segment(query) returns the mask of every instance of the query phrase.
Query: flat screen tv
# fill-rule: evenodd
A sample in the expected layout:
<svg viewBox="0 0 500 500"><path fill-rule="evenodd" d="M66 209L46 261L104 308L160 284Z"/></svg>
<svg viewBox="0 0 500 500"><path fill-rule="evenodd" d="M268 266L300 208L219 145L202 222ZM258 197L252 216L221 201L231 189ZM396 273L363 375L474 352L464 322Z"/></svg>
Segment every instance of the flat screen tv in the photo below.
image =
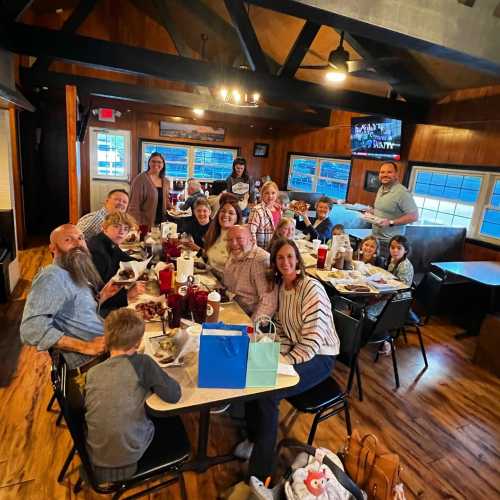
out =
<svg viewBox="0 0 500 500"><path fill-rule="evenodd" d="M385 160L400 160L402 125L400 120L385 117L371 116L369 117L351 118L351 144L353 157L361 157Z"/></svg>

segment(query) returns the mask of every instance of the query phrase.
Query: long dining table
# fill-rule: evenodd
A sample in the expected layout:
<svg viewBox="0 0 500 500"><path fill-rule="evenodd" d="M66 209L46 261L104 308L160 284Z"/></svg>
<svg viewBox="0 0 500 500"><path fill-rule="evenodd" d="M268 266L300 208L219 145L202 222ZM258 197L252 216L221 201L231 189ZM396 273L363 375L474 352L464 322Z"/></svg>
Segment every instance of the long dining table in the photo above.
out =
<svg viewBox="0 0 500 500"><path fill-rule="evenodd" d="M208 445L210 422L210 409L234 402L241 402L258 398L295 385L299 382L299 377L292 366L279 365L282 373L278 373L276 385L272 387L232 389L199 388L198 383L198 353L194 351L193 355L187 355L182 365L163 368L169 375L178 381L182 389L181 399L176 403L167 403L153 393L147 400L146 404L149 412L154 416L163 417L195 412L199 413L197 450L194 456L181 467L184 472L188 470L202 472L213 466L228 462L237 459L233 454L228 454L212 456L208 456ZM235 301L220 305L219 320L227 324L244 325L251 326L253 322ZM146 322L146 330L144 338L144 344L148 342L150 338L157 337L163 333L162 322ZM199 333L187 333L195 339L191 339L199 345ZM217 281L212 276L209 281Z"/></svg>

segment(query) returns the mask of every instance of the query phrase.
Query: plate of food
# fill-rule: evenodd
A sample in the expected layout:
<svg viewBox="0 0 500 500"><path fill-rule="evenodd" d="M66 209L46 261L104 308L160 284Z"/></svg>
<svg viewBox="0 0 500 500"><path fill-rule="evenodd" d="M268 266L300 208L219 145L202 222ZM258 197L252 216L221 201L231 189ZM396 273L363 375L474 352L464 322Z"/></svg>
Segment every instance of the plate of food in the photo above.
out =
<svg viewBox="0 0 500 500"><path fill-rule="evenodd" d="M235 294L231 293L227 289L223 287L213 289L216 291L220 294L221 298L221 304L225 305L233 303L234 301Z"/></svg>
<svg viewBox="0 0 500 500"><path fill-rule="evenodd" d="M136 303L129 306L129 307L133 307L136 312L141 315L145 322L154 322L161 321L167 309L166 298L163 296L158 297L145 295L143 294L140 301Z"/></svg>
<svg viewBox="0 0 500 500"><path fill-rule="evenodd" d="M145 260L140 262L136 261L128 261L119 263L119 268L115 275L111 279L114 283L123 285L132 284L136 282L147 270L147 266L151 258Z"/></svg>
<svg viewBox="0 0 500 500"><path fill-rule="evenodd" d="M140 232L138 231L130 231L125 239L121 245L121 246L126 247L142 247L144 243L140 241Z"/></svg>
<svg viewBox="0 0 500 500"><path fill-rule="evenodd" d="M372 289L369 286L360 284L346 284L342 285L338 285L338 289L341 291L344 291L348 293L372 293Z"/></svg>
<svg viewBox="0 0 500 500"><path fill-rule="evenodd" d="M175 338L171 337L163 336L152 338L149 339L153 356L158 363L162 365L173 363L179 355L180 350Z"/></svg>

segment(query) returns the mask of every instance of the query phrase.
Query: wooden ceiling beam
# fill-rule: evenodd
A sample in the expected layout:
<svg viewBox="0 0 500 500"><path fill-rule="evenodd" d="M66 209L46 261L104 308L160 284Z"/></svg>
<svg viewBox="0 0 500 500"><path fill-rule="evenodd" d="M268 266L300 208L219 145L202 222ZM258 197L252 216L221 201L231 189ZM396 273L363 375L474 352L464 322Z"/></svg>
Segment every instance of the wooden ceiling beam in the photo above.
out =
<svg viewBox="0 0 500 500"><path fill-rule="evenodd" d="M278 77L274 75L226 67L221 67L205 62L125 45L18 23L8 25L0 36L0 40L9 50L21 54L36 56L43 55L96 68L132 74L156 77L167 80L180 81L195 85L201 85L216 88L222 84L243 86L248 89L259 91L265 99L282 99L307 105L391 116L417 121L423 119L424 109L420 106L413 108L404 102L357 92L337 89L299 80Z"/></svg>
<svg viewBox="0 0 500 500"><path fill-rule="evenodd" d="M26 68L21 68L20 74L23 85L27 90L34 91L44 86L51 88L55 86L62 88L67 84L74 85L78 88L79 94L160 105L167 105L191 108L197 107L209 111L218 113L236 115L244 117L280 121L288 123L292 122L317 127L324 127L329 125L329 113L312 113L292 111L277 107L261 106L254 108L238 108L225 104L210 96L123 83L110 80L86 77L49 71L42 74L34 74Z"/></svg>
<svg viewBox="0 0 500 500"><path fill-rule="evenodd" d="M89 15L99 0L80 0L79 4L76 6L71 14L61 27L61 31L72 33L76 32L77 30ZM43 72L47 71L52 61L52 58L42 55L40 55L30 69L34 72Z"/></svg>
<svg viewBox="0 0 500 500"><path fill-rule="evenodd" d="M22 16L26 10L30 7L34 0L25 1L27 0L3 0L0 4L1 11L5 16L4 20L14 21L18 21Z"/></svg>
<svg viewBox="0 0 500 500"><path fill-rule="evenodd" d="M308 51L318 32L321 27L321 25L308 20L305 23L302 29L294 43L284 63L278 72L278 76L289 77L294 77L294 76Z"/></svg>
<svg viewBox="0 0 500 500"><path fill-rule="evenodd" d="M225 0L225 6L229 13L240 42L242 48L250 67L254 71L269 72L265 57L254 30L242 0Z"/></svg>

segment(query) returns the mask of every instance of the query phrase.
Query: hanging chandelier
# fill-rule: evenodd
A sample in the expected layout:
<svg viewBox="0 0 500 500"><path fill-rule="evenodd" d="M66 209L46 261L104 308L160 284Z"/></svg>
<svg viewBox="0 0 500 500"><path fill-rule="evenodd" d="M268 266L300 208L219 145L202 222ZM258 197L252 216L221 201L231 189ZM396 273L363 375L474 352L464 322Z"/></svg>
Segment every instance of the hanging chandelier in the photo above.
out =
<svg viewBox="0 0 500 500"><path fill-rule="evenodd" d="M250 92L244 89L235 87L231 88L223 86L217 91L217 98L224 103L236 107L248 108L251 107L259 107L260 93L256 92Z"/></svg>

